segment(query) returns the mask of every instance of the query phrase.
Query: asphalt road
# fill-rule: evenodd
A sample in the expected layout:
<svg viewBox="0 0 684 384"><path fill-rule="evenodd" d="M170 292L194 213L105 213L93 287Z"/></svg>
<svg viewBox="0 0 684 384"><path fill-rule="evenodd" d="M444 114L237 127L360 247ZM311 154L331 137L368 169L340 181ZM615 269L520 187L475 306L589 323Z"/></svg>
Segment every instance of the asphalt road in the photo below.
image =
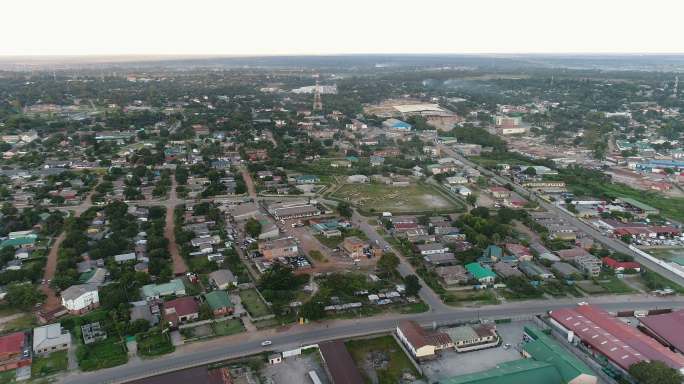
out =
<svg viewBox="0 0 684 384"><path fill-rule="evenodd" d="M503 185L508 184L512 185L515 191L522 196L533 200L548 211L557 213L561 217L605 246L615 251L633 256L638 262L661 275L678 284L684 286L684 279L659 265L647 259L630 249L627 245L620 241L606 236L590 225L579 219L575 216L561 209L555 205L547 202L538 197L520 185L515 183L510 180L492 172L474 163L447 146L439 145L440 150L457 159L465 164L478 170L483 174L488 176L494 179Z"/></svg>
<svg viewBox="0 0 684 384"><path fill-rule="evenodd" d="M72 373L61 378L60 383L86 384L97 383L124 383L173 371L216 362L266 351L282 351L330 340L391 331L401 319L412 319L424 325L457 323L468 320L506 318L534 315L575 304L571 298L551 301L540 301L522 302L478 308L456 309L412 315L399 315L376 318L365 318L294 326L283 332L271 330L233 336L182 347L172 354L149 360L140 360L118 367L87 373ZM655 298L640 296L614 296L586 300L609 311L615 311L635 309L680 308L684 306L684 298ZM261 346L262 340L271 340L273 344L267 348Z"/></svg>

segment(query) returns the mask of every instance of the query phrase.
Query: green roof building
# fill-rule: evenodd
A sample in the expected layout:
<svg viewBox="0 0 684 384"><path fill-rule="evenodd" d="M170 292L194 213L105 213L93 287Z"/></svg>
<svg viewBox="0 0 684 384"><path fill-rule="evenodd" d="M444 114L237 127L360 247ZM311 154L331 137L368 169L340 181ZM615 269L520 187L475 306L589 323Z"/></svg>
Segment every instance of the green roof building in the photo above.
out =
<svg viewBox="0 0 684 384"><path fill-rule="evenodd" d="M439 384L562 384L563 382L560 375L553 365L543 362L536 361L532 359L521 359L500 364L494 368L486 371L458 376L439 381Z"/></svg>
<svg viewBox="0 0 684 384"><path fill-rule="evenodd" d="M231 301L228 295L225 291L219 290L215 290L204 295L206 302L212 311L216 315L224 315L230 313L232 313L234 305Z"/></svg>
<svg viewBox="0 0 684 384"><path fill-rule="evenodd" d="M482 283L489 283L494 282L496 276L494 272L487 268L485 268L477 262L473 262L465 265L465 269L477 280Z"/></svg>
<svg viewBox="0 0 684 384"><path fill-rule="evenodd" d="M149 284L141 287L141 291L142 297L146 300L157 299L164 296L169 296L174 295L179 296L183 296L186 294L185 287L182 280L178 279L174 279L166 283L160 284Z"/></svg>
<svg viewBox="0 0 684 384"><path fill-rule="evenodd" d="M533 340L523 345L523 355L531 358L537 361L548 363L554 366L562 377L564 383L597 383L597 378L588 366L564 348L549 336L537 328L525 326L523 331Z"/></svg>
<svg viewBox="0 0 684 384"><path fill-rule="evenodd" d="M0 248L4 248L9 246L14 247L18 247L26 245L33 245L37 239L37 235L33 234L30 235L19 237L8 239L0 243Z"/></svg>

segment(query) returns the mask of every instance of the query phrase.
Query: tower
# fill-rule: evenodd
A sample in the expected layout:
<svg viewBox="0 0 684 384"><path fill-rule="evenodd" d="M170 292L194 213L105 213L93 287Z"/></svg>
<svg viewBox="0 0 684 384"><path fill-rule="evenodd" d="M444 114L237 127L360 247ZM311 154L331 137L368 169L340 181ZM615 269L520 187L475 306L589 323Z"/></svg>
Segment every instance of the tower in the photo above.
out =
<svg viewBox="0 0 684 384"><path fill-rule="evenodd" d="M314 90L314 92L313 111L322 111L323 109L322 99L321 97L319 83L317 80L316 83Z"/></svg>

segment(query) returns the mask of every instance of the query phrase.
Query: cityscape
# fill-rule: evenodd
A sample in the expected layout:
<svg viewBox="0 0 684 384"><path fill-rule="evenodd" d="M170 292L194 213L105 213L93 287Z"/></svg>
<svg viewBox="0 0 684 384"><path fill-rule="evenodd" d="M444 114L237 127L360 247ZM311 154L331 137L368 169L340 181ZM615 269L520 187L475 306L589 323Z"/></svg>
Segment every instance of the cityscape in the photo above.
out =
<svg viewBox="0 0 684 384"><path fill-rule="evenodd" d="M346 37L326 29L301 31L312 40L284 53L280 44L295 32L285 31L274 47L259 44L285 27L262 23L264 30L232 36L240 44L203 34L221 53L199 54L181 39L175 55L147 31L140 32L140 41L158 43L159 50L145 50L131 40L130 51L121 51L100 31L78 43L57 38L47 54L29 35L0 48L0 383L265 384L675 384L684 382L684 94L684 46L666 38L651 52L634 41L624 52L596 45L609 38L593 26L598 41L578 40L587 50L568 44L562 34L547 47L539 37L528 50L498 50L488 37L458 35L482 51L422 31L430 26L421 20L413 37L436 39L418 51L408 39L405 50L386 52L365 41L354 49L317 49L320 41L353 41L359 30ZM384 18L375 4L362 17ZM494 27L496 36L504 38L509 24ZM375 25L366 32L369 42L379 37ZM252 41L256 54L240 51ZM334 14L332 3L320 9ZM50 23L37 29L48 35ZM438 42L444 53L431 51Z"/></svg>

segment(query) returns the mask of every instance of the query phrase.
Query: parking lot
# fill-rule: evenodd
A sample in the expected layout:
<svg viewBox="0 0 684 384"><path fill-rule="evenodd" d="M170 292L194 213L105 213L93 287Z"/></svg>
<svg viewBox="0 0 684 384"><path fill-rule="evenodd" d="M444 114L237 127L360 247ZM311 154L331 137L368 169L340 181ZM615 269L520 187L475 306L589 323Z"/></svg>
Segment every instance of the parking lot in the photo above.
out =
<svg viewBox="0 0 684 384"><path fill-rule="evenodd" d="M324 369L321 364L318 352L283 359L281 364L267 365L260 371L260 375L266 383L280 384L301 383L310 383L311 381L308 377L308 372L312 370L316 372L322 383L326 384L330 383Z"/></svg>
<svg viewBox="0 0 684 384"><path fill-rule="evenodd" d="M497 331L502 339L501 346L477 351L462 353L458 353L453 350L443 351L438 359L421 364L424 371L425 376L429 378L431 382L459 375L483 371L494 367L501 363L516 360L522 358L516 346L522 341L523 327L527 325L535 325L530 321L521 321L505 324L501 324L497 325ZM505 349L504 344L510 344L510 348Z"/></svg>

